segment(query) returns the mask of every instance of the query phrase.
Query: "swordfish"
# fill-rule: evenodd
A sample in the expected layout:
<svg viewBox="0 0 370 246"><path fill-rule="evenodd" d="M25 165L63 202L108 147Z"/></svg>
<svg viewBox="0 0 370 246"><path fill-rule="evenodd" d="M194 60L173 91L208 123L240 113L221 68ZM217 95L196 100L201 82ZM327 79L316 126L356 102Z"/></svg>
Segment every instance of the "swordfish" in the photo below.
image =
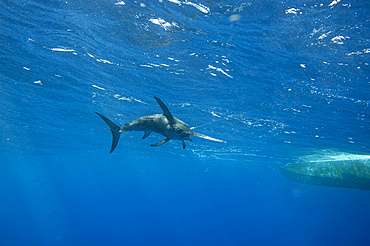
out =
<svg viewBox="0 0 370 246"><path fill-rule="evenodd" d="M114 123L106 117L96 112L95 112L99 117L103 119L110 129L112 134L112 143L110 153L114 151L118 143L121 133L125 131L143 131L144 133L143 139L147 138L152 132L158 133L164 136L165 138L157 143L150 146L155 147L160 146L166 143L170 140L177 140L181 141L183 149L186 147L185 140L193 141L189 136L194 136L213 141L219 142L226 143L225 141L194 132L187 124L172 115L165 104L158 98L154 97L157 102L161 108L164 114L155 114L141 117L130 122L120 127Z"/></svg>

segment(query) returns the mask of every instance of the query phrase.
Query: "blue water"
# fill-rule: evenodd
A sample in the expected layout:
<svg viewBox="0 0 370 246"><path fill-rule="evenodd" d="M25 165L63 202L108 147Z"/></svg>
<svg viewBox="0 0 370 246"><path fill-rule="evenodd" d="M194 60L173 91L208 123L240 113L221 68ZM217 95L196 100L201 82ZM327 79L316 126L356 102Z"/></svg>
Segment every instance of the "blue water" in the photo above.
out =
<svg viewBox="0 0 370 246"><path fill-rule="evenodd" d="M287 180L277 168L307 154L341 151L357 154L369 154L370 94L370 4L367 0L281 1L274 0L228 1L201 1L173 0L154 1L80 0L62 1L2 0L0 4L0 126L0 245L316 245L368 245L370 222L370 191L304 185ZM117 149L110 155L111 136L108 127L94 112L99 112L120 125L142 116L162 112L152 96L162 99L173 115L184 121L200 133L227 141L220 143L194 137L183 151L180 141L173 140L157 148L150 147L164 137L154 133L143 141L141 132L123 132Z"/></svg>

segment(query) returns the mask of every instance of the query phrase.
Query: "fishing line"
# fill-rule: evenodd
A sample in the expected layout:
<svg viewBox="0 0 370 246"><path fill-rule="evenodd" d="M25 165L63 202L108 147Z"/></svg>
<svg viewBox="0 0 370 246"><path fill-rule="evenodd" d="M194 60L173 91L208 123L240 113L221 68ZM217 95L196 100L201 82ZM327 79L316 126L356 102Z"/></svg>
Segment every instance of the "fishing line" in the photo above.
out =
<svg viewBox="0 0 370 246"><path fill-rule="evenodd" d="M212 121L213 122L209 122L196 126L189 128L192 130L196 129L194 128L202 127L206 125L212 124L222 120L227 120L231 117L229 116L228 116L224 118L223 118L220 116L216 115L216 116L220 118L220 119ZM280 105L278 104L275 104L271 105L257 109L256 109L249 111L249 113L262 110L274 107ZM214 113L212 114L215 115Z"/></svg>
<svg viewBox="0 0 370 246"><path fill-rule="evenodd" d="M206 125L215 123L222 120L226 120L228 118L223 118L210 122L206 123L193 127L189 128L192 130L196 128L201 127Z"/></svg>

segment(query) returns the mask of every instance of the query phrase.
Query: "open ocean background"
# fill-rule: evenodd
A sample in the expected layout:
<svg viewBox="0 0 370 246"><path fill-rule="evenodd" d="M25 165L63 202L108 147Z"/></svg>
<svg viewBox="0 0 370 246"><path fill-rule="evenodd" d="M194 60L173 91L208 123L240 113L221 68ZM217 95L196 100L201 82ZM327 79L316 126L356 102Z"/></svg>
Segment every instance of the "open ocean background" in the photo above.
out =
<svg viewBox="0 0 370 246"><path fill-rule="evenodd" d="M275 0L225 1L196 0L130 1L103 0L97 1L79 0L63 1L1 0L0 5L0 226L0 245L301 245L369 245L370 219L370 191L304 185L288 180L277 168L308 154L345 152L359 154L370 154L370 2L366 0L279 1ZM142 116L162 112L152 96L161 98L173 115L194 127L197 132L227 141L226 144L194 138L183 151L180 141L173 141L156 148L149 146L164 138L156 133L141 141L142 132L123 132L116 151L109 155L111 136L108 127L93 111L99 112L120 125Z"/></svg>

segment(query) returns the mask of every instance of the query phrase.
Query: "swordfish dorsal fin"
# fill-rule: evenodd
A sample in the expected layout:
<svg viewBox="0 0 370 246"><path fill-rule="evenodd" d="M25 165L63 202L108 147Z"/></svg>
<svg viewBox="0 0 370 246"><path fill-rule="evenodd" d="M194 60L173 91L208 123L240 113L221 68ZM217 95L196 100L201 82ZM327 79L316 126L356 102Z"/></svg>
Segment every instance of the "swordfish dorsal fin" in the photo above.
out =
<svg viewBox="0 0 370 246"><path fill-rule="evenodd" d="M155 99L161 108L163 112L163 115L168 119L170 123L174 123L174 118L170 112L165 104L158 98L154 96Z"/></svg>

